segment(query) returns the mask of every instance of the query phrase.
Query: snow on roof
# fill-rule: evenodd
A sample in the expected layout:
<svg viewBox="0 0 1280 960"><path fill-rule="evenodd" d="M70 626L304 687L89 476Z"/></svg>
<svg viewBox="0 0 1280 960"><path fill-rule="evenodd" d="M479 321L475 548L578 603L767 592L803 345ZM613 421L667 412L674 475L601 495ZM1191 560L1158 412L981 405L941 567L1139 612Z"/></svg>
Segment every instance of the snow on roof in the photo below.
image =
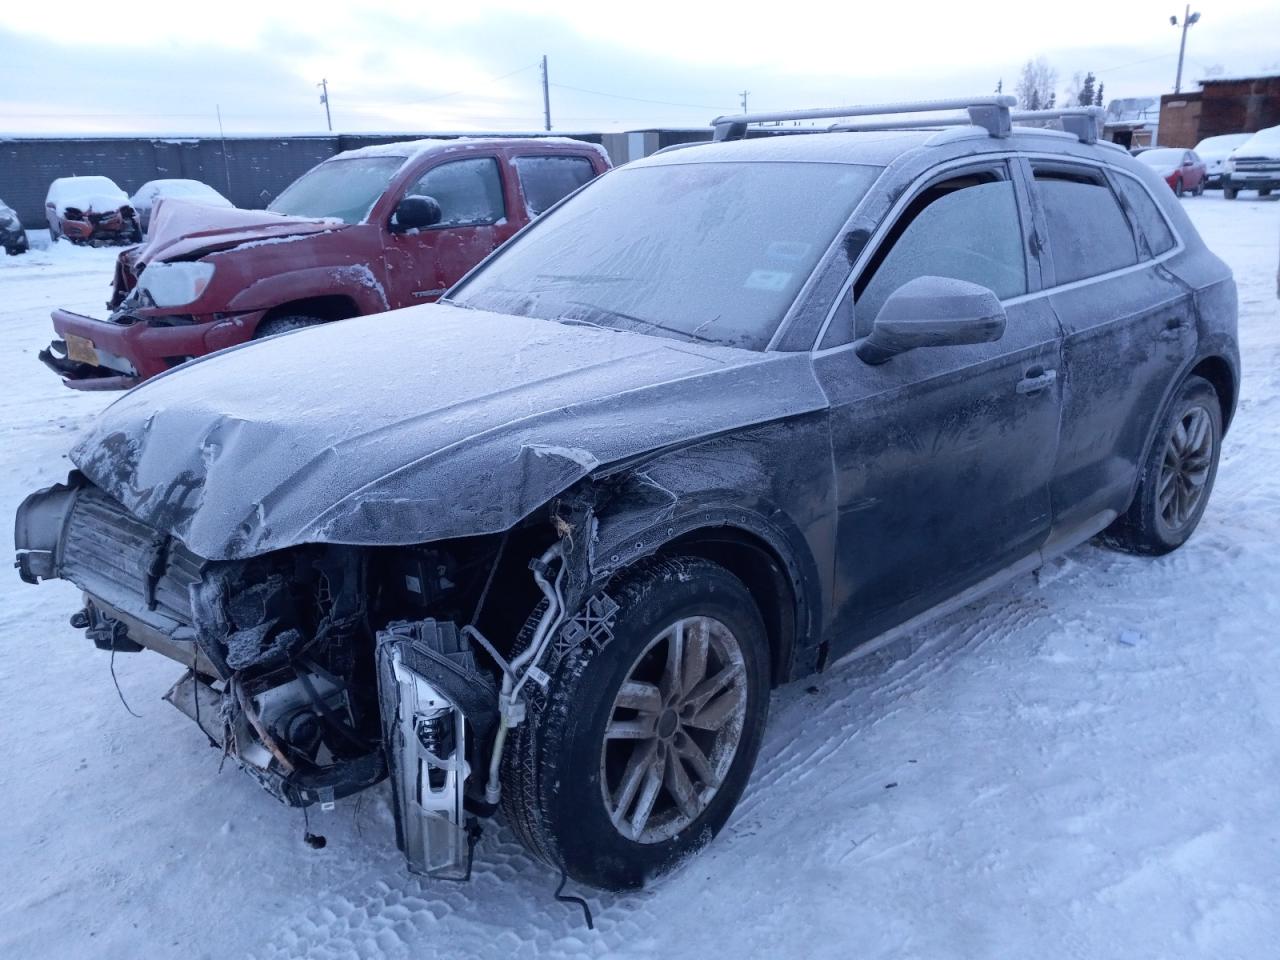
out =
<svg viewBox="0 0 1280 960"><path fill-rule="evenodd" d="M1253 80L1267 80L1280 79L1280 73L1273 73L1226 75L1206 77L1197 81L1202 86L1215 83L1220 83L1239 82Z"/></svg>
<svg viewBox="0 0 1280 960"><path fill-rule="evenodd" d="M99 211L116 209L129 203L128 197L122 189L109 178L104 176L59 177L52 182L47 193L46 202L53 204L60 209L70 206Z"/></svg>
<svg viewBox="0 0 1280 960"><path fill-rule="evenodd" d="M333 159L346 159L372 157L402 157L408 160L435 149L462 144L475 145L505 144L514 139L525 139L517 136L489 136L483 137L431 138L366 146L338 153ZM569 137L537 136L526 139L535 139L540 143L564 145L579 147L589 147L603 153L603 148L596 144Z"/></svg>
<svg viewBox="0 0 1280 960"><path fill-rule="evenodd" d="M133 194L132 203L136 206L149 206L158 198L174 198L178 197L198 199L205 203L223 206L232 206L230 202L211 186L194 179L171 178L151 180L145 183Z"/></svg>

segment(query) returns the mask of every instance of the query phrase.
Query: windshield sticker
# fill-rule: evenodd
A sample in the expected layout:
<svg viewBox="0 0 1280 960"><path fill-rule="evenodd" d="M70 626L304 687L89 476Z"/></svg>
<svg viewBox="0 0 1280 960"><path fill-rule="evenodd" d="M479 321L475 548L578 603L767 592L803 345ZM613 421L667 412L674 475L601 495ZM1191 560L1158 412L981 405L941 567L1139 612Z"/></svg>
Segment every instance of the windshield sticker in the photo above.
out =
<svg viewBox="0 0 1280 960"><path fill-rule="evenodd" d="M795 241L775 241L770 243L766 251L766 255L769 259L796 262L805 260L813 244Z"/></svg>
<svg viewBox="0 0 1280 960"><path fill-rule="evenodd" d="M771 292L779 292L785 290L793 276L792 272L784 271L761 270L757 269L751 272L743 286L748 289L764 290Z"/></svg>

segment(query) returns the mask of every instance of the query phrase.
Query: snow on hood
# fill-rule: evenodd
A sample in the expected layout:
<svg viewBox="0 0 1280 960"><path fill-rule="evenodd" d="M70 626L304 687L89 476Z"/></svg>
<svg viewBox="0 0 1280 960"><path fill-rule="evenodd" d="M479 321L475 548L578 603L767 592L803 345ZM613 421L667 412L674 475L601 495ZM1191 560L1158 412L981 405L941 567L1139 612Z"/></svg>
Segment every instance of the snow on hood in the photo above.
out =
<svg viewBox="0 0 1280 960"><path fill-rule="evenodd" d="M109 407L70 454L82 471L141 519L178 537L188 548L209 559L241 558L303 543L404 544L505 530L599 466L776 418L822 409L826 402L805 354L759 353L432 304L349 320L218 352L142 384Z"/></svg>
<svg viewBox="0 0 1280 960"><path fill-rule="evenodd" d="M46 197L46 203L52 203L58 211L73 207L85 211L102 212L116 210L129 203L128 196L109 178L102 176L56 178L51 184Z"/></svg>
<svg viewBox="0 0 1280 960"><path fill-rule="evenodd" d="M307 218L254 210L215 206L177 197L165 199L154 211L147 242L133 253L133 259L142 263L187 258L199 253L229 248L246 242L323 232L342 228L346 225L340 220L328 218Z"/></svg>

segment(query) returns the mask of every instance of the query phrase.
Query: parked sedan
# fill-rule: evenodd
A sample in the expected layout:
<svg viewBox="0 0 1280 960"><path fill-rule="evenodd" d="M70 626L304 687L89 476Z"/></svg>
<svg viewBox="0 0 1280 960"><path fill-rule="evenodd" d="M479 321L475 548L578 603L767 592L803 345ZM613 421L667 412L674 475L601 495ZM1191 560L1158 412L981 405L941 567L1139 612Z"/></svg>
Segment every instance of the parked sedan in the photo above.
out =
<svg viewBox="0 0 1280 960"><path fill-rule="evenodd" d="M210 206L227 207L235 206L230 201L213 188L202 182L191 179L158 179L144 183L133 195L130 201L138 216L140 225L144 234L148 231L153 210L160 201L170 198L180 198L187 201Z"/></svg>
<svg viewBox="0 0 1280 960"><path fill-rule="evenodd" d="M1166 182L1179 198L1187 192L1197 196L1203 194L1206 184L1206 166L1193 150L1178 148L1154 148L1137 155L1136 159L1155 170Z"/></svg>
<svg viewBox="0 0 1280 960"><path fill-rule="evenodd" d="M24 228L16 212L0 199L0 248L4 249L7 254L14 255L25 252L28 248L28 239Z"/></svg>
<svg viewBox="0 0 1280 960"><path fill-rule="evenodd" d="M110 405L72 450L68 482L31 494L18 510L15 540L23 579L68 579L84 592L70 619L101 649L166 654L183 670L167 697L229 758L283 803L326 804L390 777L397 841L414 871L468 876L480 818L498 811L531 854L580 881L611 889L639 886L703 849L727 821L752 772L769 712L770 691L962 606L1095 536L1133 554L1167 554L1189 540L1206 509L1238 391L1237 294L1230 269L1208 249L1158 175L1114 146L1011 125L1005 99L989 98L978 115L986 129L841 132L700 144L633 162L575 192L453 285L440 302L306 329L209 355L152 379ZM746 135L748 117L722 120L716 133Z"/></svg>
<svg viewBox="0 0 1280 960"><path fill-rule="evenodd" d="M1226 162L1236 148L1250 139L1252 135L1247 133L1221 135L1207 138L1195 146L1194 151L1206 164L1206 186L1210 188L1220 188L1223 184Z"/></svg>
<svg viewBox="0 0 1280 960"><path fill-rule="evenodd" d="M140 243L143 231L128 197L114 181L104 176L74 176L55 179L50 186L45 205L51 240L55 242L64 236L73 243L95 245Z"/></svg>

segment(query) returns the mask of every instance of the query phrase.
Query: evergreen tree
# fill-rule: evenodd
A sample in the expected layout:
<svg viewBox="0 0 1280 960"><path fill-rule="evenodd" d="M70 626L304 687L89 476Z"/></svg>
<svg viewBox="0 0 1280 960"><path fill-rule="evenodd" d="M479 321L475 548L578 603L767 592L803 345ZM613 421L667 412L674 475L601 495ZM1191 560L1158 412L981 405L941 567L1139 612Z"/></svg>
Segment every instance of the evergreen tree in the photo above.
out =
<svg viewBox="0 0 1280 960"><path fill-rule="evenodd" d="M1099 81L1094 101L1094 106L1105 107L1104 92L1105 84Z"/></svg>
<svg viewBox="0 0 1280 960"><path fill-rule="evenodd" d="M1045 58L1040 57L1035 60L1028 60L1023 67L1016 86L1016 94L1020 108L1026 110L1035 110L1044 109L1052 104L1053 88L1056 83L1057 75Z"/></svg>
<svg viewBox="0 0 1280 960"><path fill-rule="evenodd" d="M1096 95L1095 89L1096 79L1093 73L1090 70L1085 76L1080 87L1078 95L1078 104L1081 106L1093 106Z"/></svg>

